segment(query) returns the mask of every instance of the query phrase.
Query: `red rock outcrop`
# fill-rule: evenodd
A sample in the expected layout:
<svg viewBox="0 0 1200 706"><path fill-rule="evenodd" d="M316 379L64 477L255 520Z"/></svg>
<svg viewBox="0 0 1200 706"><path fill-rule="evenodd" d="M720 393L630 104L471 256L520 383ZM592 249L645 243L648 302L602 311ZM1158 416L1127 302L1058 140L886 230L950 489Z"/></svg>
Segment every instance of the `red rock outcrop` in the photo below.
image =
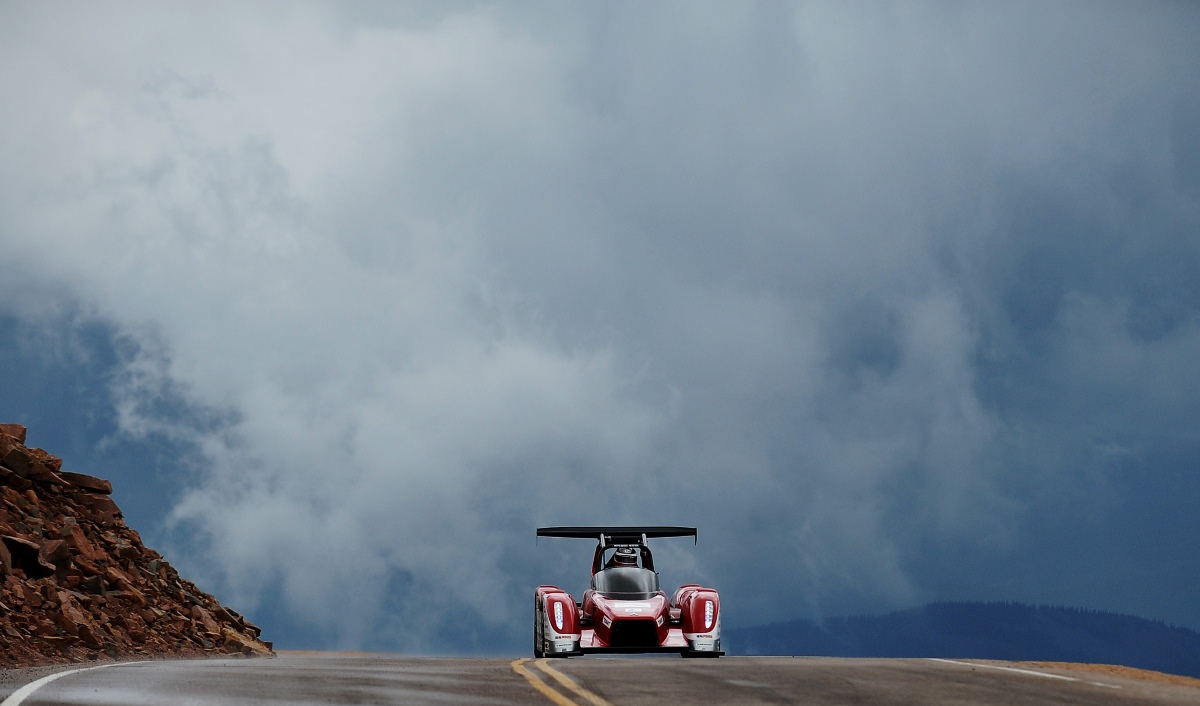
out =
<svg viewBox="0 0 1200 706"><path fill-rule="evenodd" d="M112 501L110 481L62 470L62 460L40 449L25 446L26 428L15 424L0 425L0 667L138 656L272 655L271 643L259 640L260 630L182 577L157 552L144 546L137 532L125 525L119 507Z"/></svg>

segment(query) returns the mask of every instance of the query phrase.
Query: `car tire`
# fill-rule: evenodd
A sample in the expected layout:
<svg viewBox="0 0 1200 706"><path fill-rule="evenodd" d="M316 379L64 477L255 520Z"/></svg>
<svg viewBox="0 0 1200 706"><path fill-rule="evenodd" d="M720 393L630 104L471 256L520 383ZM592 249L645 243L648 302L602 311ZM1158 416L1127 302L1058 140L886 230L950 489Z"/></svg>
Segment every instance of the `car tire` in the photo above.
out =
<svg viewBox="0 0 1200 706"><path fill-rule="evenodd" d="M535 606L534 635L534 648L533 652L535 658L544 658L545 654L543 648L543 623L542 610L540 605Z"/></svg>

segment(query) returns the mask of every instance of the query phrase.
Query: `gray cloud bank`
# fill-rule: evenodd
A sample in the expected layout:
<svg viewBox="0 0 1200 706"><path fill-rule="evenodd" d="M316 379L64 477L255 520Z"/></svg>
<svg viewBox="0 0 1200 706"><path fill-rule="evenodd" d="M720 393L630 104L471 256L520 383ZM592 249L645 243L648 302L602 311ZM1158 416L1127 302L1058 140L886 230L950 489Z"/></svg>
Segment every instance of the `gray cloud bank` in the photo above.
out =
<svg viewBox="0 0 1200 706"><path fill-rule="evenodd" d="M64 329L81 318L110 326L124 353L111 376L112 412L125 440L164 437L188 444L185 487L161 511L193 574L322 644L428 650L506 649L525 645L528 595L534 583L554 579L578 591L588 547L531 542L535 524L642 522L699 524L700 547L663 545L666 578L716 584L739 623L882 609L935 598L1015 599L1120 609L1199 627L1196 523L1200 358L1200 10L1185 4L709 4L340 6L298 3L212 11L201 6L8 6L1 11L0 305L7 315Z"/></svg>

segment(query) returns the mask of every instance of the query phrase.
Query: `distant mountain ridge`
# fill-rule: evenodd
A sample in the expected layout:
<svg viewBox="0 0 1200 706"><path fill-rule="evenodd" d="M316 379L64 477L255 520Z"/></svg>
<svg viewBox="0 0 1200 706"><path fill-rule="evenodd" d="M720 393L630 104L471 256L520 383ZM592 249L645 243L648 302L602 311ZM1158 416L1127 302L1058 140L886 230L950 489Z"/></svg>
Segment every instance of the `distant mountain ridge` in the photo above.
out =
<svg viewBox="0 0 1200 706"><path fill-rule="evenodd" d="M942 602L877 616L849 616L822 621L797 620L725 631L725 644L731 654L756 655L799 655L859 657L930 657L1079 662L1115 664L1200 678L1200 632L1132 616L1075 608L1040 606L1003 602Z"/></svg>

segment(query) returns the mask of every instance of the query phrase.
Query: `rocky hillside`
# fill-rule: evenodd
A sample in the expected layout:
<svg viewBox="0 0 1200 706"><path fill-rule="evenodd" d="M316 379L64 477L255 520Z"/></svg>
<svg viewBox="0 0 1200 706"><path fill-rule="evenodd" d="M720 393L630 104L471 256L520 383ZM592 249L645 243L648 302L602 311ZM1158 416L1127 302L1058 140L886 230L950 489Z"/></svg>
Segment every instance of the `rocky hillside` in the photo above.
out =
<svg viewBox="0 0 1200 706"><path fill-rule="evenodd" d="M62 461L40 449L25 447L26 428L13 424L0 425L0 667L138 656L273 655L270 644L259 639L260 630L182 577L157 552L144 546L137 532L124 524L120 510L110 497L113 488L108 481L62 470Z"/></svg>

